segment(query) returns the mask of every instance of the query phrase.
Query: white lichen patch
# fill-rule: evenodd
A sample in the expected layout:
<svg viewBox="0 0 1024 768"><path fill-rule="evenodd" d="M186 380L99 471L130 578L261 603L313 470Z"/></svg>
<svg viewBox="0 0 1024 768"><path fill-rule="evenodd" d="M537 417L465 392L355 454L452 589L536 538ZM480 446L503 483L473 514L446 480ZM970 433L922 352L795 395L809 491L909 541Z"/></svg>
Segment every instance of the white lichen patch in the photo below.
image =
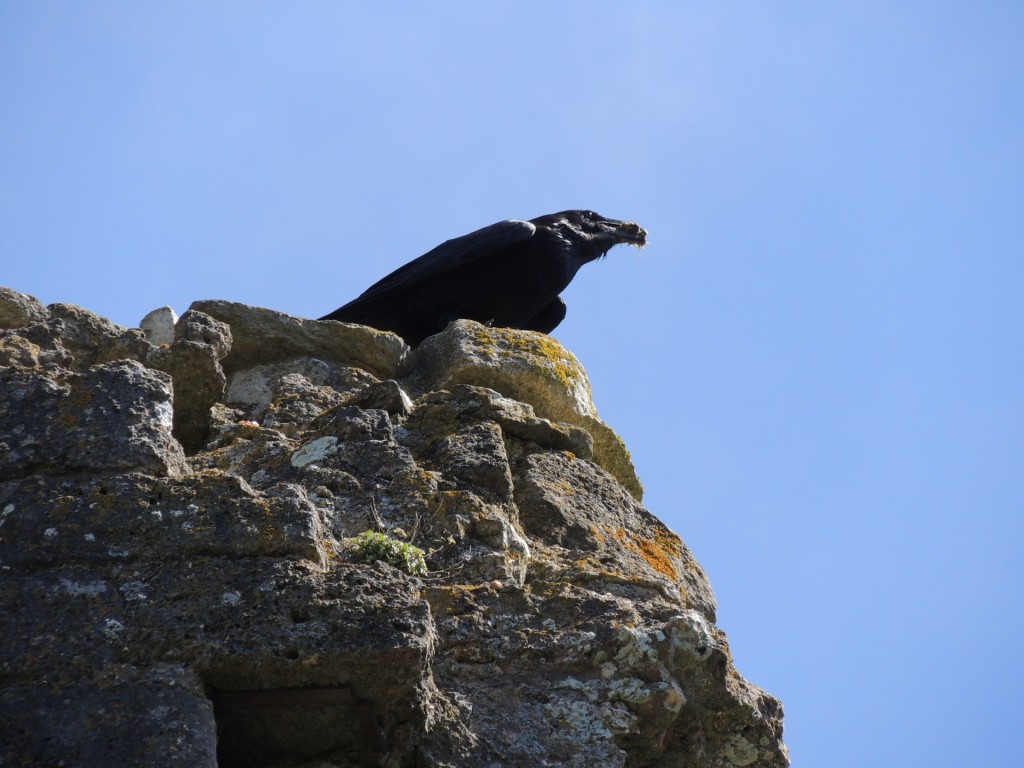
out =
<svg viewBox="0 0 1024 768"><path fill-rule="evenodd" d="M596 741L611 739L613 733L605 724L605 716L600 707L587 701L583 701L566 698L559 698L549 701L544 707L549 719L560 727L569 731L573 740L579 743L592 743Z"/></svg>
<svg viewBox="0 0 1024 768"><path fill-rule="evenodd" d="M233 606L239 604L241 600L241 596L238 592L232 591L225 591L221 597L221 603Z"/></svg>
<svg viewBox="0 0 1024 768"><path fill-rule="evenodd" d="M641 679L627 677L612 680L608 686L608 698L612 701L622 701L632 704L644 704L652 698L652 692Z"/></svg>
<svg viewBox="0 0 1024 768"><path fill-rule="evenodd" d="M92 542L96 540L95 534L91 533L85 533L84 536L85 541Z"/></svg>
<svg viewBox="0 0 1024 768"><path fill-rule="evenodd" d="M14 512L15 508L14 504L8 503L3 509L0 513L0 526L3 526L7 516Z"/></svg>
<svg viewBox="0 0 1024 768"><path fill-rule="evenodd" d="M636 733L638 729L638 718L623 702L605 702L601 707L602 720L608 730L617 735L629 733Z"/></svg>
<svg viewBox="0 0 1024 768"><path fill-rule="evenodd" d="M158 425L170 432L173 426L173 408L171 403L166 401L153 402L155 419Z"/></svg>
<svg viewBox="0 0 1024 768"><path fill-rule="evenodd" d="M292 467L300 468L323 461L327 457L337 452L338 437L326 436L312 441L299 448L291 457Z"/></svg>
<svg viewBox="0 0 1024 768"><path fill-rule="evenodd" d="M577 691L581 693L591 702L597 702L600 697L599 691L592 685L583 682L573 677L567 677L557 684L557 688Z"/></svg>
<svg viewBox="0 0 1024 768"><path fill-rule="evenodd" d="M591 653L594 649L594 642L596 639L596 633L588 631L583 631L564 638L563 642L571 648L578 655L583 655Z"/></svg>
<svg viewBox="0 0 1024 768"><path fill-rule="evenodd" d="M85 582L73 581L69 579L60 579L60 587L66 594L78 596L95 596L106 592L107 588L107 582L100 580Z"/></svg>
<svg viewBox="0 0 1024 768"><path fill-rule="evenodd" d="M718 648L718 642L714 637L707 621L696 611L691 610L683 614L671 617L667 623L670 640L670 652L673 654L680 651L703 660L708 658L712 650Z"/></svg>
<svg viewBox="0 0 1024 768"><path fill-rule="evenodd" d="M659 659L657 651L653 646L652 641L665 641L664 633L660 632L650 633L644 630L628 627L619 630L616 640L620 643L620 648L613 659L623 667L629 669L646 662L655 662Z"/></svg>
<svg viewBox="0 0 1024 768"><path fill-rule="evenodd" d="M119 639L125 628L121 622L112 618L107 618L104 623L103 629L103 633L109 640L114 641Z"/></svg>
<svg viewBox="0 0 1024 768"><path fill-rule="evenodd" d="M45 530L43 534L45 538L50 539L56 538L58 534L57 528L50 527Z"/></svg>
<svg viewBox="0 0 1024 768"><path fill-rule="evenodd" d="M570 730L575 740L586 743L609 739L613 736L637 731L638 718L630 709L621 692L626 689L636 698L643 698L643 682L638 680L634 683L622 681L617 694L610 685L607 689L601 681L582 682L569 676L558 683L557 688L573 692L563 697L553 698L544 706L548 715L562 727Z"/></svg>
<svg viewBox="0 0 1024 768"><path fill-rule="evenodd" d="M133 580L122 584L119 591L126 602L133 602L145 600L147 596L145 592L145 584L140 580Z"/></svg>

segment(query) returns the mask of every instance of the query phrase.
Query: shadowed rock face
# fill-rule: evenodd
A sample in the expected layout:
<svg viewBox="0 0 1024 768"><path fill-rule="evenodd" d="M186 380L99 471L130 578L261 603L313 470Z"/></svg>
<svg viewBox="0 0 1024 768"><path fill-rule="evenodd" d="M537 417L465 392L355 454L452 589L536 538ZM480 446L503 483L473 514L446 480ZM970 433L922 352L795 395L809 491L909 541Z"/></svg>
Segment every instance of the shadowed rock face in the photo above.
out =
<svg viewBox="0 0 1024 768"><path fill-rule="evenodd" d="M459 321L412 352L393 334L218 301L198 302L150 345L140 331L124 329L75 306L53 306L2 288L0 299L0 584L6 631L0 634L0 764L110 766L784 766L780 702L741 678L733 667L706 576L681 539L640 505L641 488L624 445L598 417L579 361L547 336ZM344 540L370 529L424 549L430 574L419 579L383 562L359 562Z"/></svg>

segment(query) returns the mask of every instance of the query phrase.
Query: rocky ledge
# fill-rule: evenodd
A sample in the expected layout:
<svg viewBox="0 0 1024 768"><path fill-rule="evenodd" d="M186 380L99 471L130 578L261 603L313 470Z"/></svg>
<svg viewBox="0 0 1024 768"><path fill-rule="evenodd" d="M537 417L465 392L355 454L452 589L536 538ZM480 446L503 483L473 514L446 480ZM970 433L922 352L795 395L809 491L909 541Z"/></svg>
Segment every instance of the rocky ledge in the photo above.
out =
<svg viewBox="0 0 1024 768"><path fill-rule="evenodd" d="M0 591L6 628L0 640L0 765L151 766L707 766L785 766L781 704L735 671L705 573L680 538L640 505L641 487L622 441L596 416L585 372L573 356L547 336L458 322L412 351L396 336L359 326L309 320L223 301L198 301L179 319L164 309L130 330L70 304L43 306L31 297L0 288ZM419 564L363 552L352 543L366 530Z"/></svg>

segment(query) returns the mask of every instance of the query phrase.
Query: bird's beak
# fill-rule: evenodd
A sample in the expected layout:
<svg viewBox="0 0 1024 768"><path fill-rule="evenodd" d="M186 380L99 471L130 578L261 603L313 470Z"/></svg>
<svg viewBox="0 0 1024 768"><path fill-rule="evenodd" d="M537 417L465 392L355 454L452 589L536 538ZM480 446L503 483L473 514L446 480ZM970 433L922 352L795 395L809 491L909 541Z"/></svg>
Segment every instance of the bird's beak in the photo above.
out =
<svg viewBox="0 0 1024 768"><path fill-rule="evenodd" d="M647 244L647 231L643 228L634 222L625 222L613 220L607 220L603 222L609 233L622 242L637 245L639 248Z"/></svg>

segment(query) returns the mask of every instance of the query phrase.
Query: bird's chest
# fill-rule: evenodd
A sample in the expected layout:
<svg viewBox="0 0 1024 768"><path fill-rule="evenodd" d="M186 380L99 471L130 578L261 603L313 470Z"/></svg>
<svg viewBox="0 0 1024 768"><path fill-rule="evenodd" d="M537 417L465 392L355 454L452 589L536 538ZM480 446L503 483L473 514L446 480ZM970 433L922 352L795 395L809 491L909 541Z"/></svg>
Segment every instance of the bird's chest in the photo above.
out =
<svg viewBox="0 0 1024 768"><path fill-rule="evenodd" d="M546 254L517 251L499 254L479 265L465 285L468 293L460 298L464 306L472 310L473 316L482 317L500 324L514 325L531 317L557 297L570 281L572 276L567 277L561 264Z"/></svg>

